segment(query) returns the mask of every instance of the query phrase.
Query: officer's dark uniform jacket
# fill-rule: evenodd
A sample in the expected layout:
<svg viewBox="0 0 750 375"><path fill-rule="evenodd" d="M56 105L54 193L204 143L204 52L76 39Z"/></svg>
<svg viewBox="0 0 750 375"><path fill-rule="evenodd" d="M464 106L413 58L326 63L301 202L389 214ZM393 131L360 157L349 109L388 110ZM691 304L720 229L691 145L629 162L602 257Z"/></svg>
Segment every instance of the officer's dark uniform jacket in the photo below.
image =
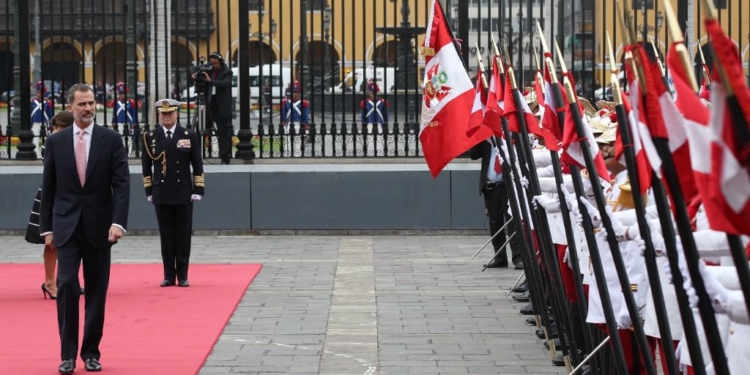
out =
<svg viewBox="0 0 750 375"><path fill-rule="evenodd" d="M155 205L170 205L187 204L191 202L191 194L204 195L204 174L201 157L200 140L196 132L174 125L173 130L172 141L168 140L162 127L158 127L144 134L143 138L144 146L142 169L143 181L147 196L151 196ZM191 164L193 176L191 176Z"/></svg>

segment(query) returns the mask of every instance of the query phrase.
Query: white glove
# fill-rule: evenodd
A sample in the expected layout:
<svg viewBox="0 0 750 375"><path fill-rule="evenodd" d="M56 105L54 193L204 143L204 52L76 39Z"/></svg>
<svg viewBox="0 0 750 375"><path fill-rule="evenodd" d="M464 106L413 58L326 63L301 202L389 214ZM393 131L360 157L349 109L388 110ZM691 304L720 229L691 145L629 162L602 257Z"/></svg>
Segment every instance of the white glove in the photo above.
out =
<svg viewBox="0 0 750 375"><path fill-rule="evenodd" d="M147 197L148 202L153 202L153 197L150 195L148 196Z"/></svg>
<svg viewBox="0 0 750 375"><path fill-rule="evenodd" d="M528 179L526 177L522 176L519 177L521 185L524 189L528 189L529 183Z"/></svg>
<svg viewBox="0 0 750 375"><path fill-rule="evenodd" d="M625 241L625 233L627 228L622 223L614 214L611 207L608 204L605 208L606 213L610 219L612 227L614 234L619 241Z"/></svg>
<svg viewBox="0 0 750 375"><path fill-rule="evenodd" d="M571 262L570 256L570 252L568 247L566 247L565 253L564 255L563 262L568 265L568 267L572 269L573 268Z"/></svg>
<svg viewBox="0 0 750 375"><path fill-rule="evenodd" d="M596 208L584 197L580 197L580 201L586 208L591 219L592 223L594 227L599 227L601 224L601 216L597 208ZM580 211L577 215L577 219L579 223L582 223L583 221L582 213Z"/></svg>
<svg viewBox="0 0 750 375"><path fill-rule="evenodd" d="M532 198L532 203L536 209L540 205L547 213L560 213L560 206L559 199L556 197L552 198L544 195L537 195Z"/></svg>
<svg viewBox="0 0 750 375"><path fill-rule="evenodd" d="M576 198L575 194L569 192L563 182L560 186L562 193L563 191L564 198L568 207L569 211L574 214L578 214L578 202Z"/></svg>
<svg viewBox="0 0 750 375"><path fill-rule="evenodd" d="M713 363L711 362L705 367L706 375L714 375L716 374Z"/></svg>
<svg viewBox="0 0 750 375"><path fill-rule="evenodd" d="M691 285L690 280L691 280L690 275L688 271L684 253L683 253L681 245L678 243L676 247L678 254L678 267L683 278L683 285L685 290L687 291L687 286ZM670 266L670 262L667 262L664 267L665 276L671 285L673 277Z"/></svg>
<svg viewBox="0 0 750 375"><path fill-rule="evenodd" d="M632 321L627 310L628 309L622 308L624 309L621 309L617 317L616 316L617 325L618 329L625 330L629 329L632 325Z"/></svg>
<svg viewBox="0 0 750 375"><path fill-rule="evenodd" d="M191 202L194 201L200 201L202 197L201 195L194 194L192 195L191 196Z"/></svg>
<svg viewBox="0 0 750 375"><path fill-rule="evenodd" d="M685 373L686 371L686 366L682 363L680 359L681 357L681 353L683 349L687 344L685 340L680 340L676 348L675 349L675 357L677 364L678 362L680 372Z"/></svg>
<svg viewBox="0 0 750 375"><path fill-rule="evenodd" d="M699 268L708 295L711 300L715 313L725 313L728 300L728 291L708 270L704 260L699 260ZM694 308L698 306L696 302L696 306L691 306Z"/></svg>

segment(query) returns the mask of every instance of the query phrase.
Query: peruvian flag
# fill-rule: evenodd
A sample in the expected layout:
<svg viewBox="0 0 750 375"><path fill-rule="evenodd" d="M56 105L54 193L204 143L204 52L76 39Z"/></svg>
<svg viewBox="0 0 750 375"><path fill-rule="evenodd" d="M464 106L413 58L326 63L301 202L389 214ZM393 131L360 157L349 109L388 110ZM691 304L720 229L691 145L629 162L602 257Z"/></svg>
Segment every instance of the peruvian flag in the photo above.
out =
<svg viewBox="0 0 750 375"><path fill-rule="evenodd" d="M503 131L501 125L501 118L504 114L504 93L502 81L500 77L500 69L499 64L501 64L499 55L492 58L492 74L490 82L486 104L485 124L492 129L493 133L499 138L503 138Z"/></svg>
<svg viewBox="0 0 750 375"><path fill-rule="evenodd" d="M596 170L596 174L608 181L610 180L610 175L607 169L600 151L590 127L587 123L583 108L577 103L580 112L582 116L581 120L584 130L584 137L579 137L577 133L572 111L566 111L564 128L563 132L562 147L564 151L560 159L563 163L575 165L582 168L586 168L585 157L580 142L587 142L589 147L590 154L593 159ZM571 72L565 72L566 76L570 81L571 85L575 85Z"/></svg>
<svg viewBox="0 0 750 375"><path fill-rule="evenodd" d="M670 53L668 59L676 93L676 105L684 118L690 150L690 156L696 184L699 193L712 229L733 234L750 234L750 179L726 143L723 131L728 114L726 110L726 98L723 87L716 81L712 83L712 115L687 83L686 75L675 53Z"/></svg>
<svg viewBox="0 0 750 375"><path fill-rule="evenodd" d="M540 137L544 137L539 125L534 115L526 102L525 98L521 94L519 90L513 90L510 80L506 76L504 99L505 117L507 118L509 131L514 132L521 132L520 123L518 119L517 112L521 111L525 121L528 133L531 133ZM517 108L514 97L521 103L521 109Z"/></svg>
<svg viewBox="0 0 750 375"><path fill-rule="evenodd" d="M474 102L469 122L467 133L469 137L475 132L481 128L484 124L485 108L485 104L487 100L487 96L485 93L484 80L482 79L484 74L482 71L479 71L476 78L476 85Z"/></svg>
<svg viewBox="0 0 750 375"><path fill-rule="evenodd" d="M542 87L541 83L543 80L540 72L537 72L537 78L534 82L534 89L539 107L538 114L541 119L541 130L545 143L545 147L549 150L556 152L560 150L560 138L556 135L559 134L559 122L557 113L555 108L549 105L547 99L549 98L551 103L555 104L551 95L547 96ZM553 133L552 129L558 129L557 133Z"/></svg>
<svg viewBox="0 0 750 375"><path fill-rule="evenodd" d="M717 59L715 67L722 67L730 84L733 95L728 98L730 106L726 107L728 111L720 136L725 140L727 146L747 172L750 172L750 144L748 140L750 131L750 92L744 81L744 74L739 53L735 44L724 32L716 19L711 20L705 19L705 26ZM712 91L714 84L722 81L714 69L711 86Z"/></svg>
<svg viewBox="0 0 750 375"><path fill-rule="evenodd" d="M454 39L447 23L439 1L433 0L428 22L428 28L422 45L425 55L425 73L424 80L421 124L419 136L426 162L433 177L437 176L448 163L456 157L480 142L491 136L493 131L483 125L469 136L467 132L475 97L475 91L454 44Z"/></svg>

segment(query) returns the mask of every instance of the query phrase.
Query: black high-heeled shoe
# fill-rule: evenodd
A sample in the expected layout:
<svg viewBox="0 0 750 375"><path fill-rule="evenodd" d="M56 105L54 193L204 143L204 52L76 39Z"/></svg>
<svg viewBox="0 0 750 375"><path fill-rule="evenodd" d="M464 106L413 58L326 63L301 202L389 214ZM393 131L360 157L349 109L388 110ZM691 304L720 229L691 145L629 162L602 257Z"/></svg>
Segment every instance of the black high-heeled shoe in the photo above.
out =
<svg viewBox="0 0 750 375"><path fill-rule="evenodd" d="M56 295L53 295L47 288L45 284L44 282L41 286L42 292L43 290L43 295L46 301L48 294L51 300L55 300L56 299Z"/></svg>

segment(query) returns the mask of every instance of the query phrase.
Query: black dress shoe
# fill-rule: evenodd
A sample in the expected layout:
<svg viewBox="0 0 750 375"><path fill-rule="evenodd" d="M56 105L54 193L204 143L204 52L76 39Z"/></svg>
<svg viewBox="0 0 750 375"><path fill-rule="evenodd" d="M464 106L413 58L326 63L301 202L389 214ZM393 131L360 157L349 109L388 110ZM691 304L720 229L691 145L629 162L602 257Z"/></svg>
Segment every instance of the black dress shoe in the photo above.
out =
<svg viewBox="0 0 750 375"><path fill-rule="evenodd" d="M98 359L94 359L93 358L89 359L85 359L85 365L86 371L93 372L98 372L102 370L102 368L101 364Z"/></svg>
<svg viewBox="0 0 750 375"><path fill-rule="evenodd" d="M160 285L162 287L166 287L175 285L175 282L171 280L163 280Z"/></svg>
<svg viewBox="0 0 750 375"><path fill-rule="evenodd" d="M552 364L555 366L565 366L565 361L564 361L562 353L557 353L555 357L552 361Z"/></svg>
<svg viewBox="0 0 750 375"><path fill-rule="evenodd" d="M498 262L493 259L487 264L486 265L487 268L506 268L509 266L508 265L507 261L503 263L504 262Z"/></svg>
<svg viewBox="0 0 750 375"><path fill-rule="evenodd" d="M524 281L511 290L511 292L516 293L523 293L528 291L528 287L527 282L525 279Z"/></svg>
<svg viewBox="0 0 750 375"><path fill-rule="evenodd" d="M80 295L85 295L85 290L84 288L80 288Z"/></svg>
<svg viewBox="0 0 750 375"><path fill-rule="evenodd" d="M536 324L536 318L534 317L530 317L525 320L526 324L533 326L537 325Z"/></svg>
<svg viewBox="0 0 750 375"><path fill-rule="evenodd" d="M523 270L524 268L524 266L522 262L515 262L514 265L514 269L517 270Z"/></svg>
<svg viewBox="0 0 750 375"><path fill-rule="evenodd" d="M524 292L524 293L512 296L513 299L518 302L527 302L531 299L530 298L529 292Z"/></svg>
<svg viewBox="0 0 750 375"><path fill-rule="evenodd" d="M69 359L67 360L63 360L58 369L60 374L71 374L73 373L75 369L76 363L75 359Z"/></svg>
<svg viewBox="0 0 750 375"><path fill-rule="evenodd" d="M179 281L178 286L181 287L189 287L190 285L189 281L185 280L181 280L183 281Z"/></svg>
<svg viewBox="0 0 750 375"><path fill-rule="evenodd" d="M554 340L553 338L553 342L556 350L561 350L561 344L559 338L555 338ZM544 342L544 347L549 350L549 344L548 342Z"/></svg>
<svg viewBox="0 0 750 375"><path fill-rule="evenodd" d="M530 303L520 309L520 314L525 315L532 315L535 313L533 308Z"/></svg>

